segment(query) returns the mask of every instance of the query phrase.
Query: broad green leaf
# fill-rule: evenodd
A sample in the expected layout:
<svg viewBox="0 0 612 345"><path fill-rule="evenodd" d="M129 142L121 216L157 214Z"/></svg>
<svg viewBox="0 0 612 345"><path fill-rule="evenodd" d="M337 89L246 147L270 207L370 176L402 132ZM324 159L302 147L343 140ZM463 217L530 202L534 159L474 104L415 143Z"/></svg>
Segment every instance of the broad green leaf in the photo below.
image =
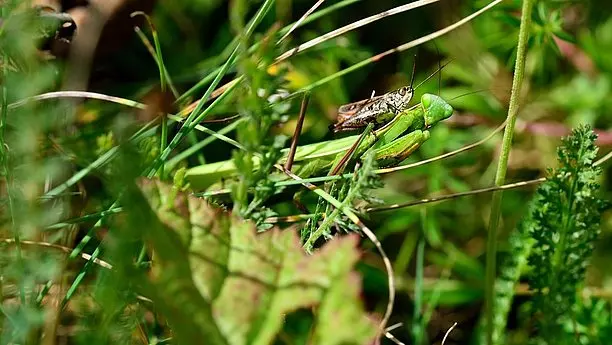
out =
<svg viewBox="0 0 612 345"><path fill-rule="evenodd" d="M282 230L277 228L258 234L253 224L208 204L204 200L175 191L172 186L154 180L144 180L140 185L152 209L169 232L177 234L180 241L163 244L152 240L154 255L154 276L162 282L164 275L172 275L188 284L193 284L211 311L215 324L228 344L271 344L283 327L284 318L290 313L299 309L312 309L315 314L315 321L306 335L312 344L370 344L376 335L376 322L364 312L360 298L360 277L353 269L359 258L356 235L332 240L314 255L306 255L302 249L295 229ZM189 271L186 276L176 277L177 263L170 260L155 260L163 252L168 250L167 246L177 246L188 258ZM192 320L171 320L172 315L165 315L173 324ZM183 297L176 299L189 303Z"/></svg>

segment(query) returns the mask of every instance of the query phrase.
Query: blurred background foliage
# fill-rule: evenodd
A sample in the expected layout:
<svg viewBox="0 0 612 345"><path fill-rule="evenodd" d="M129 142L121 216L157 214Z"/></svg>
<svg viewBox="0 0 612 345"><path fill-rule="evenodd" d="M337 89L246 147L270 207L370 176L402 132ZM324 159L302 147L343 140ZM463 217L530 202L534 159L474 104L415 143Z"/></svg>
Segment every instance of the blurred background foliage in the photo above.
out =
<svg viewBox="0 0 612 345"><path fill-rule="evenodd" d="M408 85L415 62L417 84L444 65L443 69L416 90L415 100L427 92L441 95L456 109L453 117L431 130L432 137L407 161L414 162L463 147L484 137L504 121L509 100L519 23L521 1L506 1L462 27L415 49L391 55L313 89L300 145L334 138L327 128L334 120L339 105ZM539 1L534 12L519 119L507 177L508 183L542 177L547 168L556 166L556 151L561 137L580 124L590 124L599 136L600 155L612 148L612 3L597 1ZM391 257L397 275L398 297L391 323L403 322L405 326L393 332L405 342L412 338L416 262L415 255L422 233L425 239L424 281L418 282L423 290L427 338L438 343L453 321L460 323L448 343L466 343L477 320L483 297L485 241L491 195L486 193L448 201L368 214L366 221ZM29 105L7 120L16 129L10 152L21 157L20 168L4 172L34 186L45 185L44 171L53 171L58 180L71 176L72 170L86 166L123 140L112 133L119 127L129 136L133 111L117 105L92 100L78 104L73 119L59 101ZM446 0L387 18L332 39L285 61L269 72L284 76L284 88L295 91L372 56L441 28L487 5L487 1ZM184 93L219 66L229 55L228 46L237 33L230 19L237 1L205 0L181 1L158 1L150 15L158 34L165 67L179 92ZM437 195L464 192L492 185L501 133L477 148L448 159L383 176L384 185L375 195L389 205ZM89 90L146 102L147 96L160 87L158 66L136 34L111 37L120 48L97 56L92 66ZM4 11L0 43L2 47L6 103L58 88L64 68L62 59L41 62L33 44L15 37L31 35L29 22L16 20L14 12ZM79 182L78 189L84 193L72 198L63 194L65 205L33 206L35 189L17 199L26 205L20 225L36 229L49 217L58 220L99 212L114 201L108 187L113 167L103 167ZM282 45L287 49L360 19L400 5L400 0L356 1L297 29ZM602 229L585 283L591 293L608 300L612 292L612 276L607 269L612 255L612 219L607 211L601 220ZM386 279L380 258L370 242L363 240L364 257L360 265L367 307L380 313L386 303ZM504 192L501 256L508 236L526 212L535 187L531 186ZM314 2L301 0L279 0L257 28L257 38L278 21L284 26L298 19ZM51 257L28 257L23 264L26 271L6 271L2 273L23 280L46 280L63 267ZM232 147L217 140L181 164L190 166L232 158ZM510 316L509 329L518 343L528 337L522 311L528 293L521 289ZM299 104L296 98L280 125L273 125L272 132L291 136L295 128ZM596 300L584 301L582 318L610 315L610 305ZM138 143L146 164L158 156L159 140L155 136ZM234 96L215 109L214 118L223 118L238 112ZM603 199L611 199L610 164L604 164L600 185ZM83 236L95 221L81 222L64 245L70 247ZM105 224L84 249L91 253L104 236ZM198 99L206 88L200 88L180 101L182 107ZM43 323L41 315L33 311L22 316L37 326ZM279 205L274 210L281 214L296 213L291 205ZM262 1L251 1L246 18L250 18ZM131 329L133 320L119 320L116 325ZM95 315L84 319L86 325L96 325ZM191 141L184 141L176 151L188 149ZM219 130L227 124L209 124L211 129ZM110 295L109 291L97 291L99 297ZM228 75L221 83L229 82L234 74ZM9 207L9 201L3 200L3 209ZM198 132L197 141L207 137ZM323 8L338 2L328 1ZM141 30L151 33L145 24Z"/></svg>

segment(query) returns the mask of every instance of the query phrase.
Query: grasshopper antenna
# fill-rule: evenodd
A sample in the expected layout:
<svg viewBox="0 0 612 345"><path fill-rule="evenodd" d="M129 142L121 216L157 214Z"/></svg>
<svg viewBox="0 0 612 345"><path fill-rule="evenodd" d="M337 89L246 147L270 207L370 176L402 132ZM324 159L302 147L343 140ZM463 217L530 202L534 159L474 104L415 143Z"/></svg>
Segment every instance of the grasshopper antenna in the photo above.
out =
<svg viewBox="0 0 612 345"><path fill-rule="evenodd" d="M438 78L438 96L440 96L441 84L441 73L442 69L441 64L441 57L439 49L434 39L434 41L431 42L433 43L437 53L438 59L438 69L439 73Z"/></svg>
<svg viewBox="0 0 612 345"><path fill-rule="evenodd" d="M446 63L440 66L438 70L437 70L431 74L425 79L417 85L415 89L419 87L423 84L429 80L445 67L453 61L453 58Z"/></svg>
<svg viewBox="0 0 612 345"><path fill-rule="evenodd" d="M411 79L410 84L410 88L414 90L413 87L414 77L415 79L416 66L417 54L415 54L414 57L413 67Z"/></svg>

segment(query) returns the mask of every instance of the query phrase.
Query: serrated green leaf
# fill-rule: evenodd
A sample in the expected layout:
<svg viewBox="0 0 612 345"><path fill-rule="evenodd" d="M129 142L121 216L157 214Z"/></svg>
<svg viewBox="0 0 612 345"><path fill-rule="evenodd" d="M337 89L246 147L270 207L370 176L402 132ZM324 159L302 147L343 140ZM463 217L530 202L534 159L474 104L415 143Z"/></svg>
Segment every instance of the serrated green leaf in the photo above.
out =
<svg viewBox="0 0 612 345"><path fill-rule="evenodd" d="M285 315L300 309L314 308L315 320L308 334L313 344L369 344L376 335L376 323L365 314L360 299L360 276L352 270L358 261L357 236L348 236L332 240L314 255L308 255L303 252L297 235L293 229L283 230L276 228L257 234L254 224L243 220L231 214L212 207L201 199L180 193L171 202L172 190L171 186L158 181L145 180L140 185L150 205L169 232L178 234L182 243L153 244L156 253L168 252L167 246L175 247L172 252L181 251L187 258L189 271L178 277L175 271L178 263L171 260L154 261L154 272L159 282L166 284L192 284L209 306L216 325L228 344L271 344L282 329ZM172 275L183 282L165 280L166 275ZM171 325L180 322L189 322L193 320L171 320ZM190 302L182 298L176 298L186 303ZM175 315L166 315L170 320Z"/></svg>

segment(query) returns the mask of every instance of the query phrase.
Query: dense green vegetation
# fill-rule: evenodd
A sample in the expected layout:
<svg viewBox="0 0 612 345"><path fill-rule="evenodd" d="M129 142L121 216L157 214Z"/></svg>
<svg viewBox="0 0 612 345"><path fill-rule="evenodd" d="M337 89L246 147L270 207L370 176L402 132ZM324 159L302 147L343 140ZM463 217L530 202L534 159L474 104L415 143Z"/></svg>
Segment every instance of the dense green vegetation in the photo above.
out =
<svg viewBox="0 0 612 345"><path fill-rule="evenodd" d="M612 337L610 212L609 149L612 144L612 6L594 1L415 1L409 5L396 1L323 1L259 0L158 1L152 13L129 13L106 25L136 27L128 34L103 35L90 61L82 49L87 30L79 26L69 54L59 54L49 40L57 42L66 14L49 16L17 0L1 1L0 46L0 201L2 206L0 236L1 344L372 344L377 340L385 344L604 344ZM332 133L330 125L377 108L339 106L365 99L384 108L367 118L376 122L350 132ZM406 85L415 86L409 106L389 97L406 97ZM379 14L367 23L357 21Z"/></svg>

